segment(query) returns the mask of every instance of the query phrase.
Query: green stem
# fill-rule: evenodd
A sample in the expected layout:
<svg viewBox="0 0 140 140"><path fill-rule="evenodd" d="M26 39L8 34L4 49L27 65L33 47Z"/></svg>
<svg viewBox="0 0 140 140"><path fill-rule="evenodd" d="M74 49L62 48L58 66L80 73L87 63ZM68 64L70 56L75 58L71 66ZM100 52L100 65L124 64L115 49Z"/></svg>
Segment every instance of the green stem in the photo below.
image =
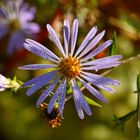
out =
<svg viewBox="0 0 140 140"><path fill-rule="evenodd" d="M138 135L138 140L140 140L140 92L138 92L137 106L137 121Z"/></svg>
<svg viewBox="0 0 140 140"><path fill-rule="evenodd" d="M137 100L137 121L138 135L138 140L140 140L140 73L137 77L137 95L138 93Z"/></svg>

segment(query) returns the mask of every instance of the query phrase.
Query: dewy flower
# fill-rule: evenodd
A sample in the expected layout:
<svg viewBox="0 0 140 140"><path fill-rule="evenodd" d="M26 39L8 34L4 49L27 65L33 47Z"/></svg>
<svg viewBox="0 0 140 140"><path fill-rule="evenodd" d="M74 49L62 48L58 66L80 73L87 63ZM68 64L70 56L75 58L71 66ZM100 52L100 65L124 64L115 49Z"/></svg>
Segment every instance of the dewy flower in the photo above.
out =
<svg viewBox="0 0 140 140"><path fill-rule="evenodd" d="M33 36L36 33L38 33L40 28L39 27L36 23L32 22L30 22L34 19L35 11L36 11L34 7L31 7L31 9L27 3L22 3L22 0L3 0L3 4L1 4L0 9L0 39L6 35L7 34L11 35L10 36L8 43L8 51L7 49L8 54L12 54L14 50L20 49L24 46L22 45L25 39L25 37L29 36Z"/></svg>
<svg viewBox="0 0 140 140"><path fill-rule="evenodd" d="M8 78L7 78L0 74L0 91L3 91L7 89L10 89L15 91L20 88L20 84L15 80L17 79L12 80Z"/></svg>
<svg viewBox="0 0 140 140"><path fill-rule="evenodd" d="M101 75L95 74L96 71L104 69L118 66L121 62L117 61L123 57L119 55L110 56L99 59L93 59L96 55L111 45L112 41L108 40L103 43L97 47L97 43L101 40L105 33L105 30L95 36L97 32L97 28L96 26L91 29L77 50L76 49L76 44L78 32L78 21L79 20L75 19L72 26L71 37L70 36L70 26L68 20L64 20L63 34L64 38L64 49L62 46L55 32L51 26L47 23L47 28L50 36L55 45L62 55L62 57L59 57L42 45L30 39L26 39L26 43L24 45L27 50L33 53L50 61L52 63L46 64L35 64L27 65L19 67L19 69L28 70L36 70L53 68L52 71L32 79L23 84L23 87L31 86L27 92L28 97L44 86L48 86L40 96L36 104L38 107L52 92L54 92L53 96L50 101L48 105L48 114L52 111L54 105L58 100L58 104L59 110L61 115L63 115L63 110L65 101L67 84L72 85L74 103L78 114L81 119L83 119L84 115L83 111L85 111L88 115L92 115L92 113L87 102L86 101L83 94L78 85L77 82L81 82L84 87L94 96L101 101L105 102L107 101L103 96L96 88L102 89L108 92L114 93L115 91L107 85L113 85L118 86L119 82L118 81L103 77ZM94 73L91 72L95 71Z"/></svg>

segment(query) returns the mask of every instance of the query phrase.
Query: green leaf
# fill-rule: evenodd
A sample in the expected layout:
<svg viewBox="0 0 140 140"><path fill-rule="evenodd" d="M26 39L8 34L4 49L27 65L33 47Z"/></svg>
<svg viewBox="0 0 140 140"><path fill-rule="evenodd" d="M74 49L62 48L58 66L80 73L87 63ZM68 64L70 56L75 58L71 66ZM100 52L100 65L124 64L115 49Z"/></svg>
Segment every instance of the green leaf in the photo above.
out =
<svg viewBox="0 0 140 140"><path fill-rule="evenodd" d="M114 30L113 37L112 38L113 42L109 50L109 54L110 56L113 55L117 54L117 45L118 47L117 42L117 36L115 31Z"/></svg>
<svg viewBox="0 0 140 140"><path fill-rule="evenodd" d="M88 102L88 104L100 107L102 107L102 106L90 98L86 96L84 96L86 101Z"/></svg>

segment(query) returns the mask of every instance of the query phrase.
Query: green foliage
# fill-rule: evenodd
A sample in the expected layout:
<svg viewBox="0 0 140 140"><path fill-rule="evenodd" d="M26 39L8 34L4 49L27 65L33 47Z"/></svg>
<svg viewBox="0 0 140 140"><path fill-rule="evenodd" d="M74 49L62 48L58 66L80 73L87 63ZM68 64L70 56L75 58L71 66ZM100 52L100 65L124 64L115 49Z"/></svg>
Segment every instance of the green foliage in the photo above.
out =
<svg viewBox="0 0 140 140"><path fill-rule="evenodd" d="M137 90L139 94L140 91L140 74L138 74L137 77Z"/></svg>
<svg viewBox="0 0 140 140"><path fill-rule="evenodd" d="M134 110L120 117L117 117L115 114L114 117L115 125L117 126L121 126L122 130L124 129L124 126L126 122L132 118L135 113L136 115L137 110Z"/></svg>
<svg viewBox="0 0 140 140"><path fill-rule="evenodd" d="M137 92L138 96L137 99L138 97L137 102L137 125L138 131L137 134L138 132L137 138L138 136L138 140L140 140L140 74L138 74L137 77Z"/></svg>
<svg viewBox="0 0 140 140"><path fill-rule="evenodd" d="M117 53L117 45L118 47L117 40L117 36L115 31L114 30L113 37L112 38L113 42L109 49L109 56L114 55L118 54Z"/></svg>
<svg viewBox="0 0 140 140"><path fill-rule="evenodd" d="M126 12L121 12L120 17L121 15L121 19L123 22L124 20L126 24L131 27L138 31L140 31L140 27L139 24L140 26L140 21L136 18L125 13Z"/></svg>
<svg viewBox="0 0 140 140"><path fill-rule="evenodd" d="M99 107L102 107L100 104L90 98L86 96L84 96L86 100L88 103L88 104Z"/></svg>

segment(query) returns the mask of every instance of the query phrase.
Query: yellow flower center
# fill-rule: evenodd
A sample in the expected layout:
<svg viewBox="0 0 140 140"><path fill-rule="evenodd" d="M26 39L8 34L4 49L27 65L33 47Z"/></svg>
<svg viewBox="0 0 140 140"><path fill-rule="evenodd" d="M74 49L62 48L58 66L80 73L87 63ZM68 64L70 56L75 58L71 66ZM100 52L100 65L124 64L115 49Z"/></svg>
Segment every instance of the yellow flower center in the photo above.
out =
<svg viewBox="0 0 140 140"><path fill-rule="evenodd" d="M79 60L74 57L70 56L67 58L62 60L59 64L59 72L64 76L69 79L70 79L74 78L80 74L80 64Z"/></svg>
<svg viewBox="0 0 140 140"><path fill-rule="evenodd" d="M18 19L11 19L9 22L9 28L11 31L15 31L19 29L20 29L20 25L21 27L20 22Z"/></svg>

